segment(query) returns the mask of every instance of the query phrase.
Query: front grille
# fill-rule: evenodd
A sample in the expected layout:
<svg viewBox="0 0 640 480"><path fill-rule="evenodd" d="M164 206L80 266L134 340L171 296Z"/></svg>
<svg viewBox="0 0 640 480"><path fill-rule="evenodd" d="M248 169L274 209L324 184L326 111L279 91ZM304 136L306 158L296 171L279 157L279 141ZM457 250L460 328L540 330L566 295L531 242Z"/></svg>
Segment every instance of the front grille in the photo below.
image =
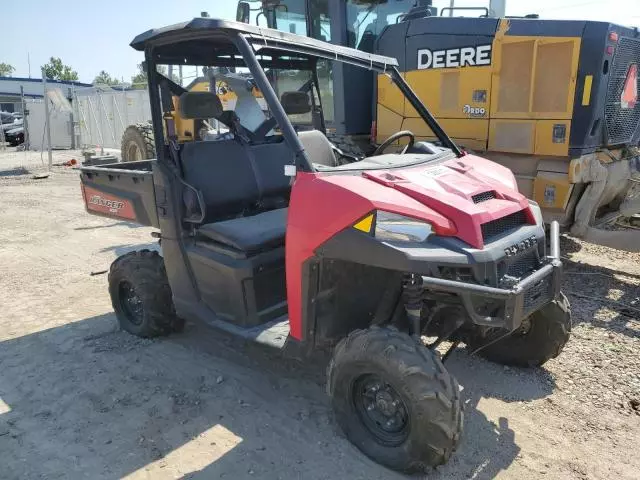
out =
<svg viewBox="0 0 640 480"><path fill-rule="evenodd" d="M610 70L605 106L605 120L607 140L607 145L627 143L631 141L640 122L640 102L636 103L634 108L625 109L621 107L621 98L630 66L637 63L640 68L640 40L621 36ZM640 74L638 80L640 92Z"/></svg>
<svg viewBox="0 0 640 480"><path fill-rule="evenodd" d="M515 229L527 223L526 215L524 210L521 210L505 217L482 224L481 227L483 239L485 243L490 241L495 237L504 233Z"/></svg>
<svg viewBox="0 0 640 480"><path fill-rule="evenodd" d="M552 280L553 276L547 276L531 287L525 292L523 306L524 314L526 315L536 310L551 300L553 295L553 287Z"/></svg>
<svg viewBox="0 0 640 480"><path fill-rule="evenodd" d="M475 204L481 203L496 198L495 193L494 191L487 191L489 192L485 192L477 194L472 196L472 199Z"/></svg>
<svg viewBox="0 0 640 480"><path fill-rule="evenodd" d="M507 268L506 274L511 277L517 278L519 279L523 277L537 269L539 263L535 251L529 251L515 258L511 264Z"/></svg>

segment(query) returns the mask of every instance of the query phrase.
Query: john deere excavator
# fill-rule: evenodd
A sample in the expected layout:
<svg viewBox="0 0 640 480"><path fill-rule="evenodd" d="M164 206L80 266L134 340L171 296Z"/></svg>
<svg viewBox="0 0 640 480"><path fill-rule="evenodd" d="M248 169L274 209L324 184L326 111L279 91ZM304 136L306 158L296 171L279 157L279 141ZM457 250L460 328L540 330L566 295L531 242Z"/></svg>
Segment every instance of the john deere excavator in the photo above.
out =
<svg viewBox="0 0 640 480"><path fill-rule="evenodd" d="M622 216L629 217L640 212L639 170L640 106L638 99L640 52L639 30L605 22L544 20L533 14L523 18L505 18L505 0L490 2L488 8L446 8L438 12L430 0L251 0L238 3L237 20L308 36L397 58L408 82L458 144L508 167L516 174L520 190L541 205L547 223L557 219L566 231L592 242L632 251L640 250L638 232L598 229ZM394 132L408 131L399 141L436 138L419 120L419 116L384 74L374 78L349 66L335 65L326 69L325 87L321 91L327 129L342 138L351 138L367 153Z"/></svg>

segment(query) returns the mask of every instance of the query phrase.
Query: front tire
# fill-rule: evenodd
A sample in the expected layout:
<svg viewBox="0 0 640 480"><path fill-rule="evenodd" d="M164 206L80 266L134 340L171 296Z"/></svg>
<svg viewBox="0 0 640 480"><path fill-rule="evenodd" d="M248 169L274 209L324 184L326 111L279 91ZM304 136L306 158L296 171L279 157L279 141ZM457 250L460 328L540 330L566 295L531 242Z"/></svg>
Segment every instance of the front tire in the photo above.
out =
<svg viewBox="0 0 640 480"><path fill-rule="evenodd" d="M170 287L167 278L163 260L158 253L148 250L141 250L128 253L116 259L112 264L108 275L109 289L113 307L121 328L130 333L140 337L149 338L168 334L172 332L181 331L184 327L184 321L176 316Z"/></svg>
<svg viewBox="0 0 640 480"><path fill-rule="evenodd" d="M521 328L517 329L509 335L504 336L506 331L501 329L494 329L483 336L476 333L472 333L466 343L473 350L480 348L478 354L491 361L509 366L528 367L541 366L549 360L558 356L569 339L571 328L571 314L569 302L562 292L558 298L530 316ZM487 345L485 349L481 347Z"/></svg>
<svg viewBox="0 0 640 480"><path fill-rule="evenodd" d="M374 327L368 330L355 330L338 344L328 368L328 390L338 422L349 440L371 459L392 469L408 473L423 471L446 462L458 445L462 431L463 415L458 383L447 371L434 353L418 344L407 335L394 329Z"/></svg>

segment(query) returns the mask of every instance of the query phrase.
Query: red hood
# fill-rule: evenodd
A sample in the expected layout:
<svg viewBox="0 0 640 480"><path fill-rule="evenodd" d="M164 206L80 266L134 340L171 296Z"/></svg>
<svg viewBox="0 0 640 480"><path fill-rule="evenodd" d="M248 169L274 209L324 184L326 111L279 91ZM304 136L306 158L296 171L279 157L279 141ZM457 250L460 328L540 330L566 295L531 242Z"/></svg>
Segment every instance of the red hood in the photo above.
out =
<svg viewBox="0 0 640 480"><path fill-rule="evenodd" d="M362 173L365 178L401 192L417 201L439 215L435 217L412 214L433 222L437 234L455 236L478 249L484 246L481 225L519 211L526 209L529 223L536 223L529 209L528 200L518 192L515 179L510 170L486 159L471 154L436 165L425 165L389 170L371 170ZM475 204L473 196L493 191L493 197ZM398 205L397 213L403 213L402 205ZM440 215L449 221L445 223L439 221Z"/></svg>

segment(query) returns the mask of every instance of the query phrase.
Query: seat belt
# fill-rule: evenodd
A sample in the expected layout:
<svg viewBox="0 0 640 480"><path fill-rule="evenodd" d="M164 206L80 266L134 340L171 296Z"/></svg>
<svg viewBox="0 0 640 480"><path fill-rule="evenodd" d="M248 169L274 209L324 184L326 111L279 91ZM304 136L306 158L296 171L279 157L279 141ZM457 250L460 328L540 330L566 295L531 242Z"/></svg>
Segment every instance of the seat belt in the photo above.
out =
<svg viewBox="0 0 640 480"><path fill-rule="evenodd" d="M251 148L251 144L252 138L248 135L252 134L242 126L238 117L233 110L225 111L219 120L229 126L236 140L242 147L246 153L253 173L255 178L258 191L258 198L257 205L258 207L262 206L262 202L264 190L255 157Z"/></svg>
<svg viewBox="0 0 640 480"><path fill-rule="evenodd" d="M257 206L261 208L263 199L264 189L258 167L250 144L241 139L240 143L245 151L249 160L250 165L255 177L258 191L258 197Z"/></svg>
<svg viewBox="0 0 640 480"><path fill-rule="evenodd" d="M167 134L167 136L169 143L169 148L171 157L176 167L179 167L178 154L178 148L177 136L175 126L175 121L172 112L174 108L172 95L168 85L168 81L165 79L160 81L160 92L163 115L163 120Z"/></svg>

